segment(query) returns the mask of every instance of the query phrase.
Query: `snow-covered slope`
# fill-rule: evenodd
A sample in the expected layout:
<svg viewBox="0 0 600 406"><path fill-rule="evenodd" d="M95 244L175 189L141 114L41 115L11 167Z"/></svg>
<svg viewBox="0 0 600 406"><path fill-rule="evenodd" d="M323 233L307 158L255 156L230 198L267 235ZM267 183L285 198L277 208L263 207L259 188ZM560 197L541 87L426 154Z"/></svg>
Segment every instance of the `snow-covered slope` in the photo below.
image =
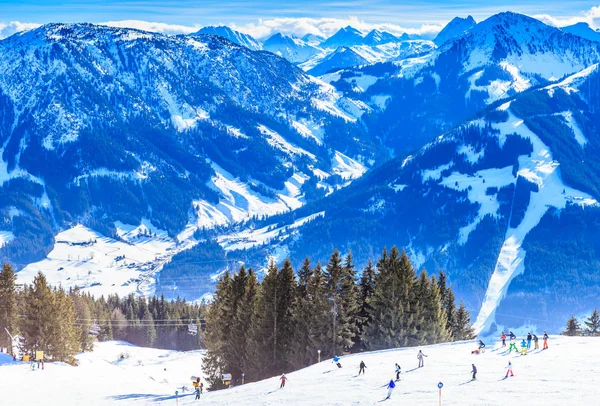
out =
<svg viewBox="0 0 600 406"><path fill-rule="evenodd" d="M4 361L0 366L0 379L7 388L20 388L25 381L43 394L46 404L127 405L181 405L208 404L220 406L235 405L309 405L321 406L354 405L379 405L387 395L386 385L394 376L394 363L402 366L402 373L390 400L383 403L416 405L438 404L438 383L443 382L442 401L444 405L469 406L484 405L532 405L595 404L600 392L600 381L596 359L600 356L600 343L597 338L550 336L548 351L532 351L526 356L508 354L495 343L488 341L487 352L472 356L471 351L477 347L474 341L421 347L426 356L424 368L417 368L416 348L395 349L346 356L341 358L342 369L336 368L330 359L293 373L285 370L288 380L285 389L279 389L278 377L214 392L205 392L200 401L195 401L191 389L191 376L200 376L201 352L178 352L140 348L117 342L97 343L94 352L79 355L80 367L46 363L45 371L31 371L26 363ZM6 389L2 395L3 402L15 406L39 405L40 398L15 389ZM508 360L512 363L514 376L504 380ZM367 367L365 375L356 376L361 359ZM471 382L472 363L478 368L477 380ZM129 353L129 359L118 361L120 353Z"/></svg>
<svg viewBox="0 0 600 406"><path fill-rule="evenodd" d="M119 404L124 405L175 404L175 390L179 391L184 399L190 395L189 389L184 395L182 387L192 388L190 376L202 377L201 364L204 351L181 352L137 347L124 342L113 341L95 344L94 351L77 355L80 366L73 367L63 363L46 363L44 370L30 370L29 363L5 361L0 361L0 378L5 386L5 390L2 395L2 404L13 405L33 405L42 403L49 405L110 405ZM20 393L20 390L6 390L11 387L15 388L26 380L44 393L43 398ZM127 358L120 359L121 354Z"/></svg>
<svg viewBox="0 0 600 406"><path fill-rule="evenodd" d="M456 17L452 20L441 30L433 41L436 45L440 46L449 41L462 35L467 31L476 25L476 23L472 16L465 17L467 18Z"/></svg>
<svg viewBox="0 0 600 406"><path fill-rule="evenodd" d="M154 293L154 276L173 255L189 247L194 242L188 241L180 245L164 231L156 229L148 220L144 220L140 226L132 226L118 222L115 226L120 240L107 237L80 224L56 235L54 248L44 260L30 264L17 273L18 284L30 284L39 271L44 273L49 283L54 286L62 285L65 289L76 288L97 296L115 294L125 296L131 293L146 295Z"/></svg>
<svg viewBox="0 0 600 406"><path fill-rule="evenodd" d="M255 39L251 36L232 29L226 26L209 26L201 29L197 32L189 35L195 36L200 35L216 35L227 39L233 42L246 47L252 50L258 50L262 49L262 45Z"/></svg>

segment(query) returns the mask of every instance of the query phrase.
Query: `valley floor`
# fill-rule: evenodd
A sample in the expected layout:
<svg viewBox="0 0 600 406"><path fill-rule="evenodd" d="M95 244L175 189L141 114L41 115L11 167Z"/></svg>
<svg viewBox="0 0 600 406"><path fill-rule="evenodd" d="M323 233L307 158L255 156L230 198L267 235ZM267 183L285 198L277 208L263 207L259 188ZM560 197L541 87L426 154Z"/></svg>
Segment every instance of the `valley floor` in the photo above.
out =
<svg viewBox="0 0 600 406"><path fill-rule="evenodd" d="M552 336L549 342L550 348L546 351L532 351L526 356L509 354L503 349L489 345L485 354L470 355L476 344L469 342L422 347L426 356L424 368L417 368L417 348L397 349L346 356L341 361L343 368L339 369L329 360L287 375L289 379L284 389L279 389L278 377L222 391L205 393L200 401L196 401L190 391L182 393L182 385L191 386L190 376L200 374L202 351L180 352L140 348L118 342L98 343L94 352L80 355L80 367L47 363L45 370L30 370L28 365L0 358L1 403L8 405L103 405L107 404L136 405L328 405L375 405L380 403L410 405L438 405L438 382L443 382L442 405L597 405L600 393L600 338ZM390 400L384 401L387 393L385 386L394 375L394 365L397 361L404 371ZM508 360L512 361L515 377L504 379ZM367 366L366 375L357 376L359 363L362 359ZM476 381L471 382L471 366L474 362L479 372ZM119 360L120 353L127 353L130 358ZM177 388L180 395L177 403L174 395Z"/></svg>

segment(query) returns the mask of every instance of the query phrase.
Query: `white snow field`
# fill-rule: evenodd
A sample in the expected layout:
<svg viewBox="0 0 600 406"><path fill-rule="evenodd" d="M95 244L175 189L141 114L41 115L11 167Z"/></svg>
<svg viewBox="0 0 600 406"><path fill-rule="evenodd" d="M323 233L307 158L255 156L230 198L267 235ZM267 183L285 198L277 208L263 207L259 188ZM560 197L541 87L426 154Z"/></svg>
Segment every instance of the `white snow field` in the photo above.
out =
<svg viewBox="0 0 600 406"><path fill-rule="evenodd" d="M394 376L394 363L400 363L403 372L391 399L382 403L393 405L438 405L438 382L443 382L442 405L596 405L600 394L600 338L551 336L548 351L535 350L524 356L507 353L496 344L480 355L470 354L476 346L475 341L421 347L425 355L425 368L417 369L417 348L396 349L345 356L341 360L343 368L339 369L329 360L286 375L289 379L285 388L280 390L278 377L225 390L205 393L199 401L195 401L191 391L182 392L182 385L191 388L191 375L200 376L202 351L181 352L140 348L121 342L98 343L94 352L79 355L80 366L74 367L63 364L46 364L46 369L31 371L26 363L9 361L0 354L0 379L3 389L1 404L12 405L204 405L313 405L317 406L376 405L383 401L387 393L385 386ZM506 364L511 360L515 376L504 380ZM362 359L367 364L366 374L358 377L358 365ZM470 382L471 363L478 367L477 381ZM123 351L131 357L121 361L117 360ZM177 389L180 393L176 402L175 395Z"/></svg>
<svg viewBox="0 0 600 406"><path fill-rule="evenodd" d="M56 235L54 248L45 259L27 266L17 273L18 283L30 284L39 271L44 273L49 283L54 286L62 285L65 289L79 287L82 291L91 293L97 296L117 293L121 296L131 293L150 294L154 292L154 273L158 272L167 261L178 252L188 247L193 241L185 241L179 245L163 231L156 228L145 219L140 226L127 225L120 222L115 223L120 240L112 239L81 225L77 225Z"/></svg>

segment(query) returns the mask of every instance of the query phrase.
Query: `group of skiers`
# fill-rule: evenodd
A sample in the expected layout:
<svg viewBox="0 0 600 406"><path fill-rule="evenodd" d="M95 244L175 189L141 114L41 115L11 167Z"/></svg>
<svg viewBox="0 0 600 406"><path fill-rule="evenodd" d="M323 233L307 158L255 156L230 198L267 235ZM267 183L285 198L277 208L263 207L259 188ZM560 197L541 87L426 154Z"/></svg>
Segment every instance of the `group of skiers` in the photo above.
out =
<svg viewBox="0 0 600 406"><path fill-rule="evenodd" d="M528 333L521 343L522 348L521 352L522 356L527 354L527 350L531 348L531 343L534 342L534 349L539 349L538 338L535 334ZM400 381L401 369L399 364L395 362L395 380L392 378L386 386L388 390L386 399L390 398L394 389L396 386L396 382ZM506 340L508 337L510 341L509 354L513 349L518 353L518 351L515 343L517 338L511 330L507 336L503 331L501 337L502 347L506 347ZM424 358L427 357L420 349L417 355L419 369L424 367ZM506 369L505 379L509 377L514 377L512 362L509 360ZM478 349L472 352L475 354L483 353L486 346L482 340L478 341ZM471 372L472 376L471 380L475 382L478 371L476 365L472 364ZM362 373L364 376L367 365L361 360L357 377ZM543 350L548 349L548 336L545 331L543 337ZM332 360L338 368L342 368L340 357L336 355ZM280 388L284 388L288 378L282 373Z"/></svg>
<svg viewBox="0 0 600 406"><path fill-rule="evenodd" d="M534 349L539 349L539 337L535 334L531 334L529 331L527 335L521 342L521 349L520 353L523 355L527 355L527 353L531 348L532 341L534 344ZM514 350L519 353L516 344L516 340L517 338L511 330L508 337L510 341L509 350L509 354ZM543 350L548 349L548 335L545 330L543 336ZM501 339L502 343L502 347L506 347L506 343L507 335L502 331Z"/></svg>

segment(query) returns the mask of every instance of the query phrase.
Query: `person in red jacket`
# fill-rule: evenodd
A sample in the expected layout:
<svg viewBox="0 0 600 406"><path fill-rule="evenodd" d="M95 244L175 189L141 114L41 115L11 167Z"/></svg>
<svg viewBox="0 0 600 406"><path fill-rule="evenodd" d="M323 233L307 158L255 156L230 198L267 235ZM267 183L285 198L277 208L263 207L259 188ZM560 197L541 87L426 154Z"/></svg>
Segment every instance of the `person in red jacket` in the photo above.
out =
<svg viewBox="0 0 600 406"><path fill-rule="evenodd" d="M501 337L502 343L502 347L506 347L506 335L503 331Z"/></svg>
<svg viewBox="0 0 600 406"><path fill-rule="evenodd" d="M284 375L286 374L282 374L281 378L280 376L281 383L280 388L284 388L285 386L285 384L288 378Z"/></svg>

